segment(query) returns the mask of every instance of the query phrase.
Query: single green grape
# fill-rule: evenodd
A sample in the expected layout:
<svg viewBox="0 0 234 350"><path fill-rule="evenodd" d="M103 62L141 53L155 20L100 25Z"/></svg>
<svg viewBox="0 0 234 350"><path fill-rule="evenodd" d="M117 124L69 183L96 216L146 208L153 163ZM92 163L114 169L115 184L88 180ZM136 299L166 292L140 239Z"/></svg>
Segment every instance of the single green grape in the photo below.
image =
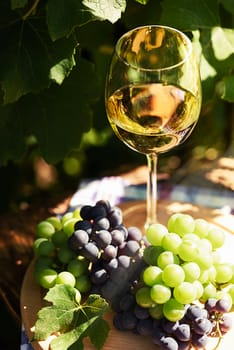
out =
<svg viewBox="0 0 234 350"><path fill-rule="evenodd" d="M162 284L156 284L151 287L151 289L150 294L151 298L155 303L159 304L163 304L168 301L171 297L171 289L168 287Z"/></svg>
<svg viewBox="0 0 234 350"><path fill-rule="evenodd" d="M75 287L76 281L75 277L70 272L66 271L61 271L63 272L58 273L56 280L56 284L65 284L69 285L73 287Z"/></svg>
<svg viewBox="0 0 234 350"><path fill-rule="evenodd" d="M174 297L179 303L184 304L190 304L196 300L197 294L192 283L188 282L182 282L182 283L178 285L174 288L173 295Z"/></svg>
<svg viewBox="0 0 234 350"><path fill-rule="evenodd" d="M73 210L73 216L72 214L73 218L76 218L78 220L82 220L81 216L80 215L80 208L77 208Z"/></svg>
<svg viewBox="0 0 234 350"><path fill-rule="evenodd" d="M68 237L66 233L62 230L58 231L56 231L53 235L51 239L54 244L56 247L60 247L64 245L67 241Z"/></svg>
<svg viewBox="0 0 234 350"><path fill-rule="evenodd" d="M149 308L153 306L154 304L154 303L151 297L151 288L147 286L146 286L139 288L136 292L136 300L137 304L145 308Z"/></svg>
<svg viewBox="0 0 234 350"><path fill-rule="evenodd" d="M201 271L200 272L200 268L198 264L194 262L187 262L182 265L185 275L185 281L190 282L192 282L199 279Z"/></svg>
<svg viewBox="0 0 234 350"><path fill-rule="evenodd" d="M80 304L82 299L82 296L80 292L77 288L73 288L75 289L75 299L78 304Z"/></svg>
<svg viewBox="0 0 234 350"><path fill-rule="evenodd" d="M45 238L37 238L34 242L33 247L35 256L48 256L52 254L55 248L53 243L49 240Z"/></svg>
<svg viewBox="0 0 234 350"><path fill-rule="evenodd" d="M73 213L71 212L67 212L62 216L61 221L62 225L64 225L66 221L67 221L73 218Z"/></svg>
<svg viewBox="0 0 234 350"><path fill-rule="evenodd" d="M169 233L165 235L162 240L162 247L166 250L168 250L176 254L178 253L178 249L180 245L182 240L180 236L178 234L174 233Z"/></svg>
<svg viewBox="0 0 234 350"><path fill-rule="evenodd" d="M199 244L199 248L205 250L210 253L212 252L213 248L211 242L206 238L202 238L201 240L200 238Z"/></svg>
<svg viewBox="0 0 234 350"><path fill-rule="evenodd" d="M179 213L175 213L171 215L168 220L167 225L168 231L171 233L176 232L174 231L174 227L177 217L178 217L182 214Z"/></svg>
<svg viewBox="0 0 234 350"><path fill-rule="evenodd" d="M46 238L38 238L34 240L33 245L33 249L34 253L36 256L40 254L39 253L38 250L41 243L43 242L47 242L49 240Z"/></svg>
<svg viewBox="0 0 234 350"><path fill-rule="evenodd" d="M205 238L207 235L210 227L209 223L205 220L200 218L194 220L194 228L193 232L198 236L201 238Z"/></svg>
<svg viewBox="0 0 234 350"><path fill-rule="evenodd" d="M174 322L181 320L184 316L185 312L185 308L183 304L178 302L178 301L173 298L172 298L169 300L164 304L163 305L163 313L164 315L169 321Z"/></svg>
<svg viewBox="0 0 234 350"><path fill-rule="evenodd" d="M51 217L46 218L46 221L50 223L54 226L55 230L58 231L62 229L62 223L59 217L55 216L51 216Z"/></svg>
<svg viewBox="0 0 234 350"><path fill-rule="evenodd" d="M217 293L217 289L216 289L215 285L210 282L209 282L205 284L203 284L203 293L201 297L201 298L203 302L209 299L210 298L216 298Z"/></svg>
<svg viewBox="0 0 234 350"><path fill-rule="evenodd" d="M200 244L200 238L194 233L188 233L184 234L182 238L184 241L187 240L192 241L197 244Z"/></svg>
<svg viewBox="0 0 234 350"><path fill-rule="evenodd" d="M91 287L92 287L91 282L88 275L84 274L82 275L77 278L76 279L75 288L77 288L80 292L81 293L86 293L90 291Z"/></svg>
<svg viewBox="0 0 234 350"><path fill-rule="evenodd" d="M85 258L81 259L76 259L78 258L70 260L67 266L67 270L72 273L75 277L78 277L86 273L88 273L88 269L89 265L88 261Z"/></svg>
<svg viewBox="0 0 234 350"><path fill-rule="evenodd" d="M53 225L49 222L44 220L39 223L38 224L36 228L36 233L37 237L47 238L47 239L51 238L55 231L55 229Z"/></svg>
<svg viewBox="0 0 234 350"><path fill-rule="evenodd" d="M196 257L197 257L198 251L197 244L192 241L188 240L183 240L178 249L178 254L180 258L184 261L195 261Z"/></svg>
<svg viewBox="0 0 234 350"><path fill-rule="evenodd" d="M172 264L179 264L180 260L179 260L178 256L170 251L163 251L158 257L157 261L157 265L162 269L164 269L167 265Z"/></svg>
<svg viewBox="0 0 234 350"><path fill-rule="evenodd" d="M56 284L57 274L56 270L50 268L46 268L44 269L40 269L37 271L35 271L35 278L40 285L44 288L47 289L51 288Z"/></svg>
<svg viewBox="0 0 234 350"><path fill-rule="evenodd" d="M202 270L209 269L213 264L213 259L212 252L210 252L205 249L201 246L197 247L197 254L194 258L194 262L196 262Z"/></svg>
<svg viewBox="0 0 234 350"><path fill-rule="evenodd" d="M161 243L163 238L168 232L167 228L163 225L158 223L156 223L149 226L146 231L146 237L150 244L154 245L155 246L161 246Z"/></svg>
<svg viewBox="0 0 234 350"><path fill-rule="evenodd" d="M75 223L79 220L77 218L73 218L72 216L72 218L65 221L63 225L63 230L67 235L69 238L74 232L74 227Z"/></svg>
<svg viewBox="0 0 234 350"><path fill-rule="evenodd" d="M164 269L162 273L162 279L165 284L170 287L174 287L181 284L184 281L185 277L185 273L183 269L180 265L176 264L168 264Z"/></svg>
<svg viewBox="0 0 234 350"><path fill-rule="evenodd" d="M168 228L169 232L173 232L179 234L181 237L187 233L191 233L194 231L194 227L195 225L193 217L187 214L180 213L176 213L171 216L168 221Z"/></svg>
<svg viewBox="0 0 234 350"><path fill-rule="evenodd" d="M65 264L67 264L73 259L77 256L76 255L66 244L62 246L58 249L57 256L59 260L59 261Z"/></svg>
<svg viewBox="0 0 234 350"><path fill-rule="evenodd" d="M215 228L212 228L208 231L207 238L211 243L213 248L213 250L217 249L223 246L225 242L225 235L223 231L219 228L213 227Z"/></svg>
<svg viewBox="0 0 234 350"><path fill-rule="evenodd" d="M145 284L149 286L153 286L153 285L162 281L162 277L161 279L162 274L162 270L157 266L147 266L143 272L143 273L142 277Z"/></svg>
<svg viewBox="0 0 234 350"><path fill-rule="evenodd" d="M232 279L233 275L233 271L231 265L227 263L223 263L221 264L215 265L216 271L216 282L220 284L223 284L228 282Z"/></svg>

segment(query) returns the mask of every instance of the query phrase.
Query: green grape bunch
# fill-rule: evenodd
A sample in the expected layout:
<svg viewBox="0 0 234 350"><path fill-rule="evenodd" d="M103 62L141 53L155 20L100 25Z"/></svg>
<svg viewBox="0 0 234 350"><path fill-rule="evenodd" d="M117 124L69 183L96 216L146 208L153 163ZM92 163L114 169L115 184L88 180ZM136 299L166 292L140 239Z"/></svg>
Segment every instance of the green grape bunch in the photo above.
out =
<svg viewBox="0 0 234 350"><path fill-rule="evenodd" d="M34 275L36 280L41 287L50 291L58 285L68 286L73 289L76 302L81 306L85 296L100 295L108 304L114 313L113 324L120 331L127 330L145 336L151 336L153 342L161 349L179 350L184 349L204 349L211 337L216 337L220 340L233 326L228 313L234 309L234 264L225 261L222 250L225 245L226 233L220 228L201 218L195 219L190 214L176 213L169 217L166 225L156 223L149 226L144 234L136 227L126 227L123 222L123 214L120 208L111 206L108 201L100 200L93 206L85 205L61 216L52 216L38 223L34 243L35 265Z"/></svg>

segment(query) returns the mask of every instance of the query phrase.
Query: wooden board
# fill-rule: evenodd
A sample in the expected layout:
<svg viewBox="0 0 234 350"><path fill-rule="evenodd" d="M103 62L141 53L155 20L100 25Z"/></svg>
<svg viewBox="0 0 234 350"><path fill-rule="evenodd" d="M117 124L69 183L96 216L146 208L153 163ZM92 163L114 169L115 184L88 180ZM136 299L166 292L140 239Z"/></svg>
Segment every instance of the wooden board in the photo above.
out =
<svg viewBox="0 0 234 350"><path fill-rule="evenodd" d="M179 203L164 201L160 201L158 208L160 222L165 224L169 216L174 212L182 212L191 214L196 218L200 217L224 229L226 233L226 243L223 252L224 260L234 263L234 216L226 214L219 210L214 210L196 206L188 203ZM34 280L33 269L33 261L27 271L24 278L21 291L21 312L23 322L28 338L32 340L34 327L37 317L37 313L43 306L43 291ZM155 350L158 348L152 343L152 339L136 335L129 332L119 332L111 326L111 330L103 350L121 350L127 347L128 350L142 350L143 348L149 350ZM124 222L126 226L134 225L143 228L145 217L144 202L127 202L121 205L124 215ZM234 327L223 339L218 349L225 350L233 348L234 331ZM33 342L32 344L35 350L49 350L49 343L53 337L41 342ZM206 349L211 350L215 347L218 339L211 339L209 345ZM85 350L94 350L94 348L89 342L85 342ZM112 326L112 315L110 312L106 318ZM234 324L234 312L231 315Z"/></svg>

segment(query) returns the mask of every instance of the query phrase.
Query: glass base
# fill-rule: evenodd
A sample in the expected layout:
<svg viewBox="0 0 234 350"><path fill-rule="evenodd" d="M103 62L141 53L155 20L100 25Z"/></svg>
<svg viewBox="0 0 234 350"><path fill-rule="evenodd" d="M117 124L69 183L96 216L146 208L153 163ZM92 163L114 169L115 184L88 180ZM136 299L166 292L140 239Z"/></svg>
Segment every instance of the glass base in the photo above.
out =
<svg viewBox="0 0 234 350"><path fill-rule="evenodd" d="M146 202L144 201L132 201L130 202L126 202L120 205L123 211L124 223L127 227L131 226L135 226L139 228L144 232L146 228ZM160 202L159 201L157 208L157 222L165 225L170 214L165 212L165 206Z"/></svg>
<svg viewBox="0 0 234 350"><path fill-rule="evenodd" d="M123 212L123 218L125 226L129 227L130 226L135 226L139 228L145 233L146 213L146 203L143 199L143 201L131 201L122 203L119 205ZM159 200L157 204L157 222L166 225L170 216L174 213L179 213L177 212L186 213L195 216L200 215L200 211L197 206L190 203L185 203L168 201L164 200Z"/></svg>

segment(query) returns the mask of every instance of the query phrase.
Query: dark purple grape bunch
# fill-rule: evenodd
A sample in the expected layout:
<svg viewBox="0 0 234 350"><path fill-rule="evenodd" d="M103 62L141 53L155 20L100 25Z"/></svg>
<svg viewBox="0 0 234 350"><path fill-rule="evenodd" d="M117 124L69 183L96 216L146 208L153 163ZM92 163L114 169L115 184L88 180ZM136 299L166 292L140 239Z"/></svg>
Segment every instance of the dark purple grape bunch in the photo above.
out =
<svg viewBox="0 0 234 350"><path fill-rule="evenodd" d="M108 201L100 200L94 206L88 205L84 205L80 210L80 215L82 219L77 222L74 227L74 232L68 240L69 247L76 253L84 256L92 262L98 261L101 252L104 256L109 250L109 255L115 256L114 249L110 248L111 242L111 238L110 231L115 227L119 227L120 231L122 228L122 235L126 235L122 222L123 221L122 212L119 207L112 207Z"/></svg>
<svg viewBox="0 0 234 350"><path fill-rule="evenodd" d="M230 311L232 307L232 301L228 298L214 299L216 298L211 298L206 301L204 306L208 313L208 314L213 326L211 335L217 337L224 335L232 328L232 318L228 314Z"/></svg>
<svg viewBox="0 0 234 350"><path fill-rule="evenodd" d="M142 257L143 253L142 249L144 245L143 241L142 232L136 227L124 227L122 211L118 206L111 206L108 201L100 200L94 206L86 205L80 209L80 215L82 219L77 222L74 227L74 232L69 239L68 243L70 248L77 254L82 255L91 262L90 277L93 287L91 292L100 294L111 304L130 288L134 283L143 268L144 264Z"/></svg>
<svg viewBox="0 0 234 350"><path fill-rule="evenodd" d="M197 304L192 304L187 306L185 314L182 320L174 322L171 322L165 319L159 320L159 331L153 334L153 341L163 349L168 347L164 344L166 338L166 342L169 343L169 349L188 350L192 348L199 349L204 349L207 345L209 341L209 337L219 337L219 338L230 330L232 326L231 317L227 314L230 310L232 306L231 300L223 298L219 300L211 298L205 302L204 307Z"/></svg>
<svg viewBox="0 0 234 350"><path fill-rule="evenodd" d="M129 292L120 298L113 321L114 325L118 330L125 331L131 331L140 335L149 336L152 338L153 343L157 345L159 349L176 350L205 349L209 341L209 337L214 336L219 337L229 330L231 326L231 318L226 314L230 309L230 304L228 305L225 299L218 301L215 299L210 299L205 303L205 307L193 304L187 305L184 317L179 321L172 322L164 318L156 319L151 316L148 309L142 307L137 304L133 294ZM217 332L217 321L218 323L221 334ZM215 318L215 325L214 322L214 316Z"/></svg>
<svg viewBox="0 0 234 350"><path fill-rule="evenodd" d="M208 318L209 314L203 307L196 305L187 305L185 316L182 320L173 322L166 319L165 317L158 319L153 318L150 314L148 309L140 307L130 293L127 294L119 300L119 308L114 317L114 324L117 329L122 330L130 330L137 334L151 337L154 344L156 344L160 349L177 350L188 350L192 348L200 349L204 349L208 342L209 336L213 328L212 322Z"/></svg>

